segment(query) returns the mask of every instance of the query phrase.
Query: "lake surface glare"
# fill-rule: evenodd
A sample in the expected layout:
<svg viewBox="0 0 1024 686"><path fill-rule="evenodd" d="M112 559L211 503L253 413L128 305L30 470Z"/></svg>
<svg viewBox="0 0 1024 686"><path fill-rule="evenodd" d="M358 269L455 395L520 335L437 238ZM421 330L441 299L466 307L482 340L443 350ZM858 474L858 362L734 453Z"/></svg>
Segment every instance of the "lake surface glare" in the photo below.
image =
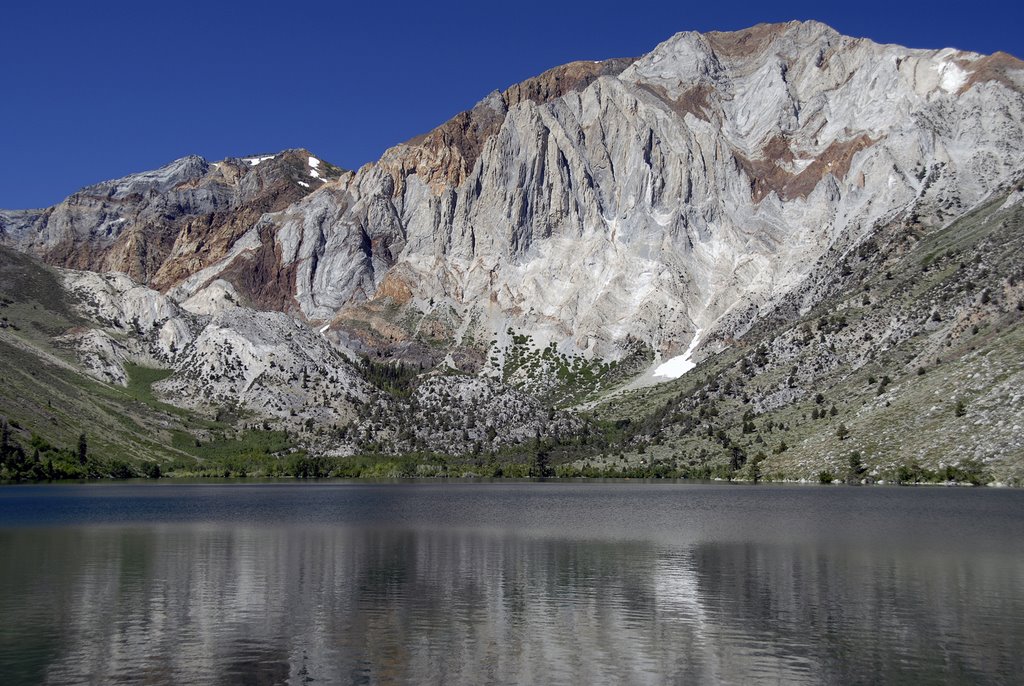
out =
<svg viewBox="0 0 1024 686"><path fill-rule="evenodd" d="M0 486L0 681L5 684L302 684L306 683L569 684L755 683L788 684L913 683L1024 684L1024 491L987 489L713 485L676 483L430 482L405 483L163 483Z"/></svg>

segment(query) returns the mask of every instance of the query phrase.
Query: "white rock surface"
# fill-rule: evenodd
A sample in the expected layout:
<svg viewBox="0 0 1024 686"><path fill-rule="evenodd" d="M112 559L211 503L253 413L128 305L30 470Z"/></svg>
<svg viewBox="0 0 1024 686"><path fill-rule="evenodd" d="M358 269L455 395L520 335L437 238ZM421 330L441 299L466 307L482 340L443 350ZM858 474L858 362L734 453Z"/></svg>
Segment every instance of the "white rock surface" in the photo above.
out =
<svg viewBox="0 0 1024 686"><path fill-rule="evenodd" d="M166 295L137 284L125 275L116 273L101 274L70 270L61 270L65 287L79 298L78 307L87 317L108 329L121 335L125 340L121 347L128 352L109 358L123 361L128 360L151 366L165 366L175 361L178 353L192 342L198 325ZM96 349L96 337L82 339L87 348ZM118 377L123 384L123 371Z"/></svg>
<svg viewBox="0 0 1024 686"><path fill-rule="evenodd" d="M76 351L83 367L98 380L124 386L128 381L126 363L173 369L173 375L155 386L163 398L176 405L212 410L245 410L257 419L274 419L278 424L302 426L310 419L322 430L340 427L354 418L353 404L365 402L373 391L351 367L344 353L334 348L326 338L290 316L275 312L261 312L237 306L235 289L228 282L217 280L178 306L169 296L139 285L124 275L60 270L66 287L79 298L78 309L97 326L65 334L60 342Z"/></svg>

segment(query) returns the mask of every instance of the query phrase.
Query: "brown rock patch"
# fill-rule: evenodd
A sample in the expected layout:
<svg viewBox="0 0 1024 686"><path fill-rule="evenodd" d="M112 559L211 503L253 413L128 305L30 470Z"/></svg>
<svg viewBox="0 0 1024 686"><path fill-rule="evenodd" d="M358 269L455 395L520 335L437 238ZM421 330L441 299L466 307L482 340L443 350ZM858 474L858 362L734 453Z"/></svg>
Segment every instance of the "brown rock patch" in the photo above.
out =
<svg viewBox="0 0 1024 686"><path fill-rule="evenodd" d="M800 173L794 174L780 166L778 162L791 163L796 159L788 142L780 136L776 136L765 145L762 158L751 160L739 153L734 153L734 158L750 180L752 197L755 203L759 203L773 191L784 201L807 197L827 174L832 174L837 180L845 179L855 154L878 142L864 134L847 141L835 141Z"/></svg>
<svg viewBox="0 0 1024 686"><path fill-rule="evenodd" d="M292 312L298 310L298 305L294 299L296 263L284 266L280 247L276 241L271 227L262 227L259 233L261 244L253 253L240 255L216 278L222 278L232 283L241 296L247 300L249 305L255 308L269 311Z"/></svg>
<svg viewBox="0 0 1024 686"><path fill-rule="evenodd" d="M586 61L577 61L556 67L508 88L502 95L506 106L510 108L515 105L528 100L539 105L561 97L570 92L577 92L583 90L602 75L617 76L638 58L618 58L598 62Z"/></svg>
<svg viewBox="0 0 1024 686"><path fill-rule="evenodd" d="M728 57L746 57L763 52L776 38L787 30L790 24L780 23L771 24L763 23L747 29L731 32L710 32L704 35L716 54Z"/></svg>
<svg viewBox="0 0 1024 686"><path fill-rule="evenodd" d="M1024 70L1024 62L1009 54L1000 51L971 62L965 61L957 61L958 65L968 71L970 75L968 79L957 94L962 94L977 84L989 81L995 81L1012 90L1022 90L1007 74L1007 70Z"/></svg>
<svg viewBox="0 0 1024 686"><path fill-rule="evenodd" d="M408 303L412 298L412 290L408 284L398 275L391 271L385 277L376 291L375 298L389 298L394 302L401 305Z"/></svg>
<svg viewBox="0 0 1024 686"><path fill-rule="evenodd" d="M669 106L672 111L682 118L688 113L704 121L711 122L710 113L711 107L710 96L713 91L712 86L705 84L699 84L682 93L678 98L672 98L663 86L641 83L640 87L654 95Z"/></svg>
<svg viewBox="0 0 1024 686"><path fill-rule="evenodd" d="M232 245L254 225L264 213L280 211L311 192L293 182L296 177L307 178L308 151L296 150L285 152L253 169L237 161L227 161L211 166L207 174L178 185L177 191L207 188L222 190L226 182L234 183L247 174L256 174L256 188L238 204L225 205L219 211L201 214L184 207L170 208L162 214L146 211L147 199L137 193L118 200L92 194L91 188L70 196L66 202L68 208L100 204L117 207L118 214L128 219L121 233L108 237L97 235L73 235L59 244L35 251L48 263L64 267L97 271L119 271L157 290L165 291L183 279L220 260L228 253ZM322 168L335 175L341 171L324 162Z"/></svg>

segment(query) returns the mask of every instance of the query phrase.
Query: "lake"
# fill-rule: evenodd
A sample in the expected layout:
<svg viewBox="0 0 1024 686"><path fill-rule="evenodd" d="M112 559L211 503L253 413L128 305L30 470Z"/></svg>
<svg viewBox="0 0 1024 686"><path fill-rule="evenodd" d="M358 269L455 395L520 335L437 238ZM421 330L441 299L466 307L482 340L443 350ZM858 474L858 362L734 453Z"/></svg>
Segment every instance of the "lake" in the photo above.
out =
<svg viewBox="0 0 1024 686"><path fill-rule="evenodd" d="M1008 684L1024 682L1024 492L1001 489L720 485L636 482L145 483L0 486L0 681L5 684L275 684L332 683L558 684L765 683L775 684L922 683Z"/></svg>

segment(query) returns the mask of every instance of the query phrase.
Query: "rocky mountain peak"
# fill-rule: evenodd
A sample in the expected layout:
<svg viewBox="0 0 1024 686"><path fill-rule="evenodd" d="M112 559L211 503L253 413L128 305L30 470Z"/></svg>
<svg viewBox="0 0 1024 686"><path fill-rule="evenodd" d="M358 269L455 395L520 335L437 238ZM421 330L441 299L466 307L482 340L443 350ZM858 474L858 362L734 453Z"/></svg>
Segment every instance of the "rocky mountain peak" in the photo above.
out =
<svg viewBox="0 0 1024 686"><path fill-rule="evenodd" d="M95 217L55 226L90 227L69 243L47 220L54 208L21 225L26 247L61 265L122 270L184 300L220 278L233 284L242 298L261 307L299 312L310 321L327 322L353 346L436 361L456 349L479 361L490 358L476 341L502 341L507 330L529 330L537 342L576 355L618 359L638 340L656 356L684 351L699 328L706 346L739 335L760 312L802 282L827 250L860 242L881 222L937 208L939 218L980 201L1020 169L1024 150L1020 63L1007 55L984 56L953 50L915 50L843 36L818 22L788 22L730 32L678 33L642 57L569 63L490 95L434 130L386 151L381 160L347 176L334 169L322 177L303 150L209 164L190 158L115 186L113 200L144 184L160 197L133 207L131 218L102 198ZM171 231L140 222L155 212L182 217ZM325 177L339 179L313 195Z"/></svg>
<svg viewBox="0 0 1024 686"><path fill-rule="evenodd" d="M509 109L524 102L543 104L569 93L581 90L601 76L616 76L633 62L633 58L621 58L601 61L579 61L553 68L537 76L512 86L501 92L493 91L470 110L464 111L435 129L410 140L385 152L380 162L381 166L389 171L395 181L395 192L400 193L404 188L404 179L411 174L416 174L427 181L428 185L435 194L464 182L482 151L484 143L500 129Z"/></svg>
<svg viewBox="0 0 1024 686"><path fill-rule="evenodd" d="M8 212L0 216L0 233L5 243L33 253L53 264L81 269L122 272L139 281L164 289L221 256L265 213L284 209L327 182L339 178L344 171L316 158L306 150L296 149L273 154L228 159L212 163L197 155L186 156L153 171L139 173L86 187L56 206L39 211Z"/></svg>

